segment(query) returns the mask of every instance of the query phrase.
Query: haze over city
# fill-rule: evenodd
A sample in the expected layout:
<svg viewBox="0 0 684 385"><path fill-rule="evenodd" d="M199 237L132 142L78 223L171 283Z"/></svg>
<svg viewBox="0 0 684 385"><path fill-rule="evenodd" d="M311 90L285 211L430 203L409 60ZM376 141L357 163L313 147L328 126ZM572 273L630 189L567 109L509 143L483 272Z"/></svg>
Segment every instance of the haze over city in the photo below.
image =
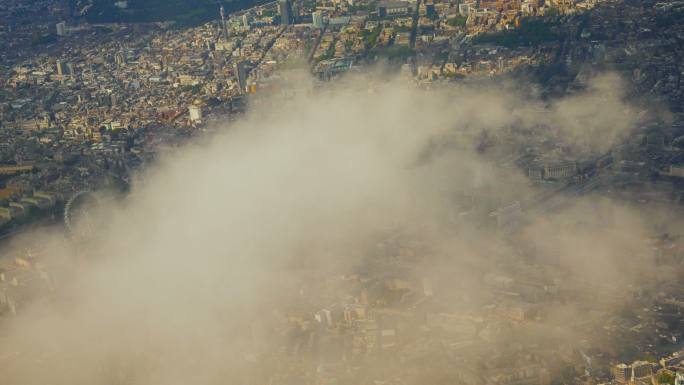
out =
<svg viewBox="0 0 684 385"><path fill-rule="evenodd" d="M684 186L681 61L684 7L677 2L495 0L340 1L206 2L12 0L0 6L0 258L0 385L111 385L228 384L250 385L575 384L684 384L682 197Z"/></svg>

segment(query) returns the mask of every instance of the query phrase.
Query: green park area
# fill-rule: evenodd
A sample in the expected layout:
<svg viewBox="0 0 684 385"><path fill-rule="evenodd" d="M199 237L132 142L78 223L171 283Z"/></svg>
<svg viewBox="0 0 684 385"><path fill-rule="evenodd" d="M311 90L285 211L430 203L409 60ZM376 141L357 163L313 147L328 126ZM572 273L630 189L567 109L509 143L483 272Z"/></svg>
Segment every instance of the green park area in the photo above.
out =
<svg viewBox="0 0 684 385"><path fill-rule="evenodd" d="M86 16L87 20L92 23L125 22L150 22L171 21L183 26L191 26L198 25L219 17L219 7L223 5L227 14L268 2L265 0L235 0L221 3L214 0L128 0L128 6L124 9L119 8L111 0L96 0L93 6Z"/></svg>

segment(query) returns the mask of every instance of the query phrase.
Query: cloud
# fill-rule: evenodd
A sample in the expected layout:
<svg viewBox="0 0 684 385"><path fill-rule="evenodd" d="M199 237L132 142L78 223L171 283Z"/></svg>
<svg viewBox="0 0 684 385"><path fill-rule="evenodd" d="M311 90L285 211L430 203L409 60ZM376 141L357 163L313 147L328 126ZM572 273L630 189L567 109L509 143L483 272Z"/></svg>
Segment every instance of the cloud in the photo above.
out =
<svg viewBox="0 0 684 385"><path fill-rule="evenodd" d="M66 259L58 290L45 300L27 304L16 318L4 321L0 335L0 364L6 384L200 384L266 382L284 355L297 356L311 364L340 360L334 344L326 345L332 353L305 347L314 312L360 295L359 285L348 283L356 294L333 288L343 274L361 273L373 305L379 303L387 277L401 277L415 286L425 278L433 280L444 311L479 314L486 305L504 306L484 280L486 274L529 276L530 280L576 290L585 279L618 282L635 273L624 258L650 227L628 208L602 202L600 211L587 202L520 226L519 249L492 222L491 211L537 193L519 169L499 167L502 155L481 150L484 136L491 135L498 145L508 149L533 138L521 134L551 121L557 139L603 151L618 140L634 122L612 76L597 78L584 94L556 101L541 115L527 114L542 102L511 91L473 86L425 91L391 80L369 91L370 78L358 75L318 90L308 80L285 85L288 97L261 100L262 106L210 138L167 154L127 200L107 204L95 213L100 231L87 244L62 244L46 253L47 262ZM552 321L530 330L536 341L548 329L568 324ZM537 250L535 266L522 264L526 248ZM568 320L549 310L548 319ZM45 234L32 234L31 242L46 238ZM411 326L407 335L420 336ZM576 335L565 327L562 335Z"/></svg>
<svg viewBox="0 0 684 385"><path fill-rule="evenodd" d="M636 107L630 105L625 102L625 86L623 80L614 73L607 73L599 75L588 80L585 91L579 94L561 99L552 104L551 110L553 114L550 124L558 128L562 137L570 143L595 152L604 152L623 139L635 129L635 125L639 118L639 112Z"/></svg>

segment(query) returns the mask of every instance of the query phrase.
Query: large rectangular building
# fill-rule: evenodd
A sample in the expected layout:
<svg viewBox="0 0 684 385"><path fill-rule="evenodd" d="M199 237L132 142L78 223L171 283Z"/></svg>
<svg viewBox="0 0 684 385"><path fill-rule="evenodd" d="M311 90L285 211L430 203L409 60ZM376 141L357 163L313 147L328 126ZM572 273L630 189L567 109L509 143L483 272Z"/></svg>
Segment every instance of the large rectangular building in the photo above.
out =
<svg viewBox="0 0 684 385"><path fill-rule="evenodd" d="M577 166L575 162L558 162L544 165L544 179L563 179L572 177L577 175Z"/></svg>
<svg viewBox="0 0 684 385"><path fill-rule="evenodd" d="M396 17L409 15L413 11L412 7L409 2L403 1L385 1L378 3L377 8L378 15L381 17Z"/></svg>

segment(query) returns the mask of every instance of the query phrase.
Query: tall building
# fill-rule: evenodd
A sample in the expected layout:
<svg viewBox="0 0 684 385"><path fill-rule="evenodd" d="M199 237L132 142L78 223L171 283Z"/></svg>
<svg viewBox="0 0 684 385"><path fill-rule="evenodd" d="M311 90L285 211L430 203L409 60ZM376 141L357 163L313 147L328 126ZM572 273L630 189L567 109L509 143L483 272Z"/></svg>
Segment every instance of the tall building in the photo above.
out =
<svg viewBox="0 0 684 385"><path fill-rule="evenodd" d="M248 28L250 25L250 13L248 12L242 15L242 21L243 27Z"/></svg>
<svg viewBox="0 0 684 385"><path fill-rule="evenodd" d="M193 122L197 122L202 120L202 111L201 106L197 105L193 105L189 106L189 111L190 121Z"/></svg>
<svg viewBox="0 0 684 385"><path fill-rule="evenodd" d="M293 23L300 19L301 13L300 5L296 2L293 2L292 5L291 10L292 8L291 18L293 21Z"/></svg>
<svg viewBox="0 0 684 385"><path fill-rule="evenodd" d="M56 32L58 36L65 36L67 35L66 22L61 22L56 24Z"/></svg>
<svg viewBox="0 0 684 385"><path fill-rule="evenodd" d="M235 68L235 74L241 93L244 93L247 85L247 78L248 74L247 67L247 61L241 61L236 63Z"/></svg>
<svg viewBox="0 0 684 385"><path fill-rule="evenodd" d="M636 361L631 364L632 370L632 379L637 379L649 377L653 375L653 368L652 364L646 361Z"/></svg>
<svg viewBox="0 0 684 385"><path fill-rule="evenodd" d="M225 11L223 5L221 5L220 8L221 26L223 37L227 40L229 36L228 27L227 20L226 22L225 15Z"/></svg>
<svg viewBox="0 0 684 385"><path fill-rule="evenodd" d="M116 64L120 66L126 64L126 57L123 51L118 51L114 56L115 65Z"/></svg>
<svg viewBox="0 0 684 385"><path fill-rule="evenodd" d="M71 66L67 63L62 62L61 60L57 60L56 63L56 71L58 76L63 77L69 75Z"/></svg>
<svg viewBox="0 0 684 385"><path fill-rule="evenodd" d="M312 14L312 23L314 28L322 29L324 25L323 19L323 15L321 11L314 11Z"/></svg>
<svg viewBox="0 0 684 385"><path fill-rule="evenodd" d="M280 15L280 19L281 25L289 25L293 23L293 19L292 6L289 0L278 0L277 4L278 10L278 14Z"/></svg>
<svg viewBox="0 0 684 385"><path fill-rule="evenodd" d="M620 364L616 365L613 368L613 373L615 380L621 383L625 383L631 380L631 368L630 366L623 363Z"/></svg>
<svg viewBox="0 0 684 385"><path fill-rule="evenodd" d="M684 385L684 373L680 372L677 372L675 378L675 385Z"/></svg>

